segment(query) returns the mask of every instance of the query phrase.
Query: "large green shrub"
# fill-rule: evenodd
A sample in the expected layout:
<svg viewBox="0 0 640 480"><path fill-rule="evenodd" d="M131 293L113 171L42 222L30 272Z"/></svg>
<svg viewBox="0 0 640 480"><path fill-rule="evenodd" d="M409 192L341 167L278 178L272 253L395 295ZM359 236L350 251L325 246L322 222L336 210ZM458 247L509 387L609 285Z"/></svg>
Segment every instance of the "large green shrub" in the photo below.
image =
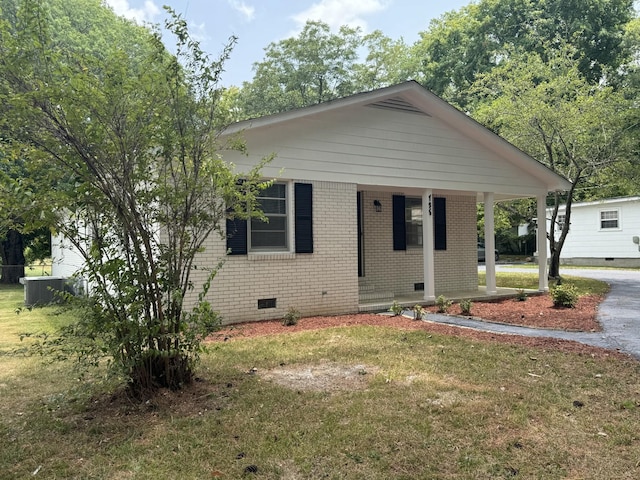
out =
<svg viewBox="0 0 640 480"><path fill-rule="evenodd" d="M558 284L550 289L550 293L555 307L575 308L579 298L578 292L576 286L571 284Z"/></svg>

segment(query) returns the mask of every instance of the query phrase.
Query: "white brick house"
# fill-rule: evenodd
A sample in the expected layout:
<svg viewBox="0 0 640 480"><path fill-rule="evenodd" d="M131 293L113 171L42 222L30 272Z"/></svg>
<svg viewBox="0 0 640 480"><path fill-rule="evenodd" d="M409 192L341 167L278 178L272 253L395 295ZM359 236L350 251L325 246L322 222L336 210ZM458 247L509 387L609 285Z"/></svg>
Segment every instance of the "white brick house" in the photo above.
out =
<svg viewBox="0 0 640 480"><path fill-rule="evenodd" d="M214 266L225 256L225 264L214 280L208 299L226 323L279 318L292 306L306 316L357 312L363 300L379 294L388 299L412 294L431 302L439 295L478 290L476 204L485 203L485 250L494 251L493 203L500 200L533 197L538 200L538 218L544 217L547 192L569 189L570 183L413 81L405 83L301 109L237 123L226 129L222 138L240 135L246 140L248 156L235 151L221 152L225 160L235 163L238 171L248 171L264 157L275 154L274 160L263 169L264 177L278 179L260 201L270 220L268 224L257 221L228 221L226 242L213 235L195 262L202 266ZM53 276L70 276L78 267L77 258L53 241ZM486 262L488 296L496 293L494 258L489 255ZM547 290L546 253L539 263L539 290ZM204 281L204 270L191 272L194 284ZM540 235L538 251L547 252L545 235Z"/></svg>
<svg viewBox="0 0 640 480"><path fill-rule="evenodd" d="M419 293L425 301L433 301L437 295L478 289L476 203L485 203L485 245L488 252L494 249L493 205L497 200L537 197L539 218L545 213L545 198L549 191L569 189L568 182L413 81L297 110L238 123L228 128L224 136L241 134L247 142L248 156L235 152L222 152L225 160L233 162L240 171L247 171L266 155L277 155L263 171L266 178L277 178L277 184L267 192L262 202L271 222L228 222L228 242L212 238L199 262L213 265L230 249L224 265L214 282L208 298L228 323L281 317L292 306L305 315L357 312L362 298L383 290L389 297ZM487 257L487 294L496 293L494 259ZM547 290L546 259L540 259L539 289ZM547 252L544 234L537 250Z"/></svg>

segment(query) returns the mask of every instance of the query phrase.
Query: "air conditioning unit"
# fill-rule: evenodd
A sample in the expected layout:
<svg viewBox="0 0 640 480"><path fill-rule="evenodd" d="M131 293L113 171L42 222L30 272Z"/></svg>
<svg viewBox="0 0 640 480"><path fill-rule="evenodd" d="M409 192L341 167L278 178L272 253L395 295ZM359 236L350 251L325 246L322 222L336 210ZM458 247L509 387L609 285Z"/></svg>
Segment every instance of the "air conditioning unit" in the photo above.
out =
<svg viewBox="0 0 640 480"><path fill-rule="evenodd" d="M22 277L20 281L24 286L24 299L25 306L45 305L60 300L58 293L65 291L66 279L62 277L41 276L37 277Z"/></svg>

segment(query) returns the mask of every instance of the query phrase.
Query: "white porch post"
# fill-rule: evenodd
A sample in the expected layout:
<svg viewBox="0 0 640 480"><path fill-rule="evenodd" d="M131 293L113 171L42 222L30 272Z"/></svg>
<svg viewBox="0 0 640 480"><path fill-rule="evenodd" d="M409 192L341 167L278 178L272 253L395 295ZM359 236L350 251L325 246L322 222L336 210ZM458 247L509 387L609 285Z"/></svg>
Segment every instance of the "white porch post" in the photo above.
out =
<svg viewBox="0 0 640 480"><path fill-rule="evenodd" d="M495 258L495 232L494 209L494 194L491 192L484 192L484 225L485 247L486 284L486 293L490 295L497 295Z"/></svg>
<svg viewBox="0 0 640 480"><path fill-rule="evenodd" d="M422 198L422 224L423 246L424 280L424 301L435 301L435 288L434 249L433 205L432 190L427 188L423 193Z"/></svg>
<svg viewBox="0 0 640 480"><path fill-rule="evenodd" d="M544 292L548 291L548 286L547 265L548 261L547 248L547 235L546 212L546 194L537 196L537 246L538 254L539 276L539 291Z"/></svg>

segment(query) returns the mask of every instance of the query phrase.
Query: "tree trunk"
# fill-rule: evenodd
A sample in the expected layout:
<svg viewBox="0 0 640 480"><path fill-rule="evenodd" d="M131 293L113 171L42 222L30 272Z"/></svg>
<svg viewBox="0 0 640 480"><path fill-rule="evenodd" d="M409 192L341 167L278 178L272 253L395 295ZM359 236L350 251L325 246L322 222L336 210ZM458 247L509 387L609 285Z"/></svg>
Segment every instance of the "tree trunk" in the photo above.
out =
<svg viewBox="0 0 640 480"><path fill-rule="evenodd" d="M561 251L556 249L557 250L552 251L550 257L550 262L548 276L551 279L556 279L560 278L559 267L560 269L560 257Z"/></svg>
<svg viewBox="0 0 640 480"><path fill-rule="evenodd" d="M0 256L2 263L0 270L1 274L0 279L0 284L18 284L21 277L24 277L25 273L24 240L22 233L15 230L9 230L4 238L0 242Z"/></svg>

